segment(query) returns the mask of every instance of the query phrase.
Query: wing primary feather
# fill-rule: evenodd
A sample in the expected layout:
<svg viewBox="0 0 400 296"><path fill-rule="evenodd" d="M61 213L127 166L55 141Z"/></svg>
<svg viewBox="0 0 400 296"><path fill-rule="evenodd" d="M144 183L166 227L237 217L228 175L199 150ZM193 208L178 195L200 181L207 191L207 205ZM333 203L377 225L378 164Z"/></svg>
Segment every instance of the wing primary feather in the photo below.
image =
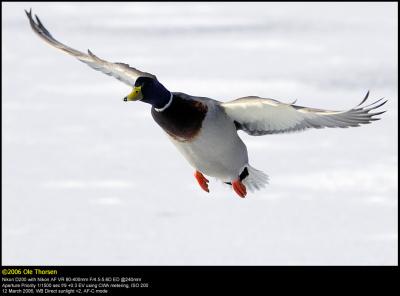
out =
<svg viewBox="0 0 400 296"><path fill-rule="evenodd" d="M365 108L373 105L385 99L384 97L374 102L362 107L363 108Z"/></svg>
<svg viewBox="0 0 400 296"><path fill-rule="evenodd" d="M376 109L384 105L385 103L386 105L387 100L375 106L365 109L364 110L368 112L372 110Z"/></svg>
<svg viewBox="0 0 400 296"><path fill-rule="evenodd" d="M360 106L361 105L366 101L369 96L370 91L368 89L367 93L364 98L361 102L362 103L359 103L356 107Z"/></svg>
<svg viewBox="0 0 400 296"><path fill-rule="evenodd" d="M384 113L388 111L386 110L384 111L373 113L368 113L372 116L376 116Z"/></svg>

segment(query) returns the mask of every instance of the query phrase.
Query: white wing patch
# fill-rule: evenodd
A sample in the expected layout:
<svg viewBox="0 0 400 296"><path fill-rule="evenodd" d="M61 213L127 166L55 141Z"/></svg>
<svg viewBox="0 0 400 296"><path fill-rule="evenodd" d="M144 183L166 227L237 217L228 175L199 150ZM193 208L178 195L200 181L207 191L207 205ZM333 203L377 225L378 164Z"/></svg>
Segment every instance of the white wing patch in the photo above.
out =
<svg viewBox="0 0 400 296"><path fill-rule="evenodd" d="M386 111L371 113L369 112L381 106L387 102L382 99L364 107L360 107L366 100L369 95L369 91L362 102L352 109L345 111L333 111L304 107L291 104L282 103L276 100L256 97L246 97L221 104L228 116L234 121L237 128L251 135L260 135L298 131L308 128L340 127L343 128L359 126L361 124L367 124L380 118L374 118L372 117L383 113Z"/></svg>
<svg viewBox="0 0 400 296"><path fill-rule="evenodd" d="M85 63L94 69L100 71L117 79L127 84L127 85L134 86L135 82L138 77L143 76L150 77L156 79L156 77L149 73L140 71L132 67L127 64L121 63L115 63L109 62L100 58L96 56L88 49L88 54L79 51L65 45L56 40L43 25L39 18L35 14L36 21L33 19L31 11L25 11L28 17L31 26L34 32L43 40L47 43L56 48L68 54L73 56L79 60Z"/></svg>

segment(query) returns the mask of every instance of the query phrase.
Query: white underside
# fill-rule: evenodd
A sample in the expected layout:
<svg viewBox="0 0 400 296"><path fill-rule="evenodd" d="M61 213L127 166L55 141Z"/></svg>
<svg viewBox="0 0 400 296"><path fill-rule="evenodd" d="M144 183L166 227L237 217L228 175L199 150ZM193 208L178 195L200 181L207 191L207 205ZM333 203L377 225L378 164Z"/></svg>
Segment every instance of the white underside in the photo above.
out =
<svg viewBox="0 0 400 296"><path fill-rule="evenodd" d="M186 159L195 169L209 176L215 177L225 182L230 182L236 179L248 163L248 158L247 149L245 145L238 135L234 123L229 119L225 113L220 110L213 104L208 104L209 110L203 124L200 132L193 141L187 142L180 141L170 137L171 140Z"/></svg>

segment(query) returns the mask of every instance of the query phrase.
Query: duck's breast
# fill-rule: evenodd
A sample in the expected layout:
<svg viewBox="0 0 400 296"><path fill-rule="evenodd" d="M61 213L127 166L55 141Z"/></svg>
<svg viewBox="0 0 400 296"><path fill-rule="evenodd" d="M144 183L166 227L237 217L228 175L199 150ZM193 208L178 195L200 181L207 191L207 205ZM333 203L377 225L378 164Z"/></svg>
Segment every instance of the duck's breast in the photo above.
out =
<svg viewBox="0 0 400 296"><path fill-rule="evenodd" d="M237 134L235 125L227 116L221 107L213 101L209 101L196 102L202 105L193 104L189 110L179 110L186 114L182 114L176 110L164 116L157 114L153 115L156 121L166 132L173 143L192 166L196 169L207 175L216 177L224 181L230 181L237 177L244 165L248 163L247 148ZM197 113L193 111L192 107L198 110ZM177 116L174 119L170 118L171 115ZM202 113L205 109L206 113Z"/></svg>

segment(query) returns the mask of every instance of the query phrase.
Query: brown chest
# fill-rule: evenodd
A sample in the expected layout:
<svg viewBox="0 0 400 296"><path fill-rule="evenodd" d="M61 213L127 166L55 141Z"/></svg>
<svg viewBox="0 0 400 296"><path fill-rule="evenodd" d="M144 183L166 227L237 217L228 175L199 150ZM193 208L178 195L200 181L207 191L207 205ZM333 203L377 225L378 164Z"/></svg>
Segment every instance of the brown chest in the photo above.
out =
<svg viewBox="0 0 400 296"><path fill-rule="evenodd" d="M153 107L151 112L154 119L161 128L176 140L184 142L194 139L199 132L202 126L202 124L208 110L207 106L204 103L192 100L184 99L174 95L173 101L169 107L161 112L157 112Z"/></svg>

